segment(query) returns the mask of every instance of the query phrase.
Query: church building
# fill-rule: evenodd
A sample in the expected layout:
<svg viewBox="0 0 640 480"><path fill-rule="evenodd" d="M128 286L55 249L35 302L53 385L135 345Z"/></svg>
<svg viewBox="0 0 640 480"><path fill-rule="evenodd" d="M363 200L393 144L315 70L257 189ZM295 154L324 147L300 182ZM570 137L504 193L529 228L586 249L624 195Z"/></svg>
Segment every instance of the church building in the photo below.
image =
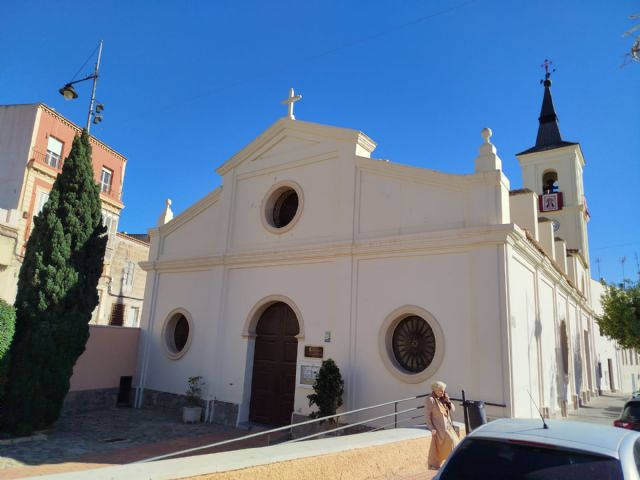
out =
<svg viewBox="0 0 640 480"><path fill-rule="evenodd" d="M536 403L547 417L562 416L596 394L593 299L591 295L586 204L582 180L585 163L579 144L562 140L547 75L536 145L516 155L523 172L523 189L511 190L488 128L482 129L480 150L468 174L456 175L374 159L375 142L360 131L295 120L292 107L298 98L291 89L287 114L218 168L221 185L174 219L169 204L151 234L150 260L141 264L147 273L137 380L136 405L176 403L186 390L189 376L204 377L205 420L235 425L248 421L271 425L289 425L294 414L309 414L308 396L321 360L331 358L338 364L345 382L344 411L429 392L433 380L445 380L453 398L463 389L470 398L507 405L487 408L489 417L536 417Z"/></svg>

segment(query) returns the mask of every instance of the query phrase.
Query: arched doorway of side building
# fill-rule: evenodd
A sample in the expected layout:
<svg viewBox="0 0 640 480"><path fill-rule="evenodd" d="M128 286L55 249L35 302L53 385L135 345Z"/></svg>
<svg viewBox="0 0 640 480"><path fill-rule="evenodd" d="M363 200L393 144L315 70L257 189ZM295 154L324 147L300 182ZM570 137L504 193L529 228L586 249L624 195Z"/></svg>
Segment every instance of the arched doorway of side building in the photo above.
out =
<svg viewBox="0 0 640 480"><path fill-rule="evenodd" d="M297 351L297 336L300 331L299 323L294 311L285 302L276 302L268 307L262 314L257 322L253 363L249 420L258 423L279 426L286 425L290 423L294 406Z"/></svg>

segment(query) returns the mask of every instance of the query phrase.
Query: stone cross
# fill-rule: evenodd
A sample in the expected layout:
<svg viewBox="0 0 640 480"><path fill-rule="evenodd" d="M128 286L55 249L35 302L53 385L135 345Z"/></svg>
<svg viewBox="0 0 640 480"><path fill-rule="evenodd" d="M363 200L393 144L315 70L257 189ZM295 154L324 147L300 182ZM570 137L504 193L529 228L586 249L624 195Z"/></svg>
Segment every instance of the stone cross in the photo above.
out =
<svg viewBox="0 0 640 480"><path fill-rule="evenodd" d="M294 94L294 90L292 87L290 90L289 97L281 102L283 104L288 105L288 117L293 120L295 120L294 114L293 113L294 103L302 99L302 95L296 95Z"/></svg>

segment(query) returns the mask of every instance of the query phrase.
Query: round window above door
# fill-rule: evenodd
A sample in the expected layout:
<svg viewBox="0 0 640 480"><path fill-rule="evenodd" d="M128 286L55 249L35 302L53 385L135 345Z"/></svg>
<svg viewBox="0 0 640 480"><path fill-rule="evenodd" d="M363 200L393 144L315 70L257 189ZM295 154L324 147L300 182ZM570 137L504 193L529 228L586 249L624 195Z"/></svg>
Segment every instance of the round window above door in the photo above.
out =
<svg viewBox="0 0 640 480"><path fill-rule="evenodd" d="M280 234L290 230L297 222L302 211L303 203L303 199L302 190L297 183L289 181L280 182L271 187L263 202L262 215L263 226L273 233Z"/></svg>

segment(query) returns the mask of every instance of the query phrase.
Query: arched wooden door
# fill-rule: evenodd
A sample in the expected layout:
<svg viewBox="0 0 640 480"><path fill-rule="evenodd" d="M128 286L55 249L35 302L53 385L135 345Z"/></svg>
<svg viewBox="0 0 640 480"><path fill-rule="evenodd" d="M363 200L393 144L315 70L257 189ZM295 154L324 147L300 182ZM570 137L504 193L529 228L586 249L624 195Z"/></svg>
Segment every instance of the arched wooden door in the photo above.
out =
<svg viewBox="0 0 640 480"><path fill-rule="evenodd" d="M278 426L290 424L292 411L294 407L297 349L297 340L296 336L299 332L299 326L297 318L292 309L284 303L278 302L267 308L261 316L256 327L256 334L249 419L254 422Z"/></svg>

